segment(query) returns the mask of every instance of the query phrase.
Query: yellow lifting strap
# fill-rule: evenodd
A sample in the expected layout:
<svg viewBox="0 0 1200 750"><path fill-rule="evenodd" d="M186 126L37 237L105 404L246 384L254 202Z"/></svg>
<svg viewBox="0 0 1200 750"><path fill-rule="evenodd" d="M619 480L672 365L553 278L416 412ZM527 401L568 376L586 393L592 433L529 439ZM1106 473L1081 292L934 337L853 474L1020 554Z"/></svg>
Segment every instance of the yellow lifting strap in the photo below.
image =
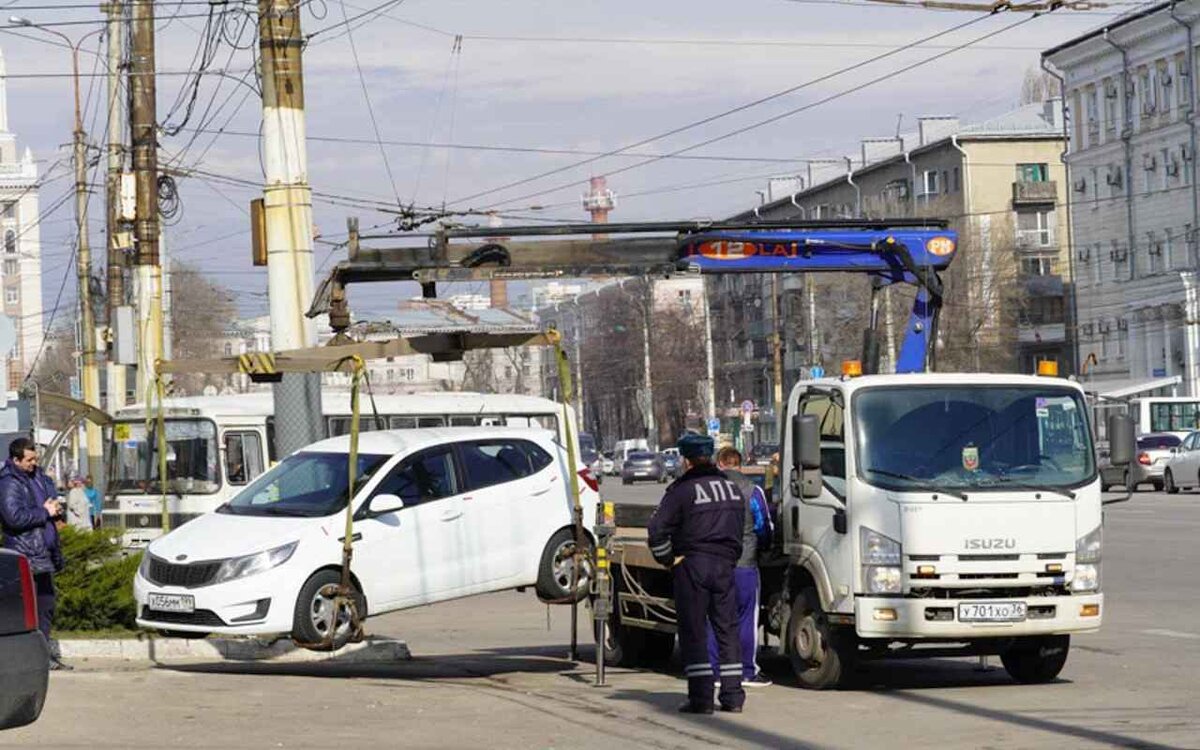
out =
<svg viewBox="0 0 1200 750"><path fill-rule="evenodd" d="M573 563L569 598L571 605L571 634L569 658L576 661L578 657L577 630L578 608L577 592L579 583L579 575L586 556L586 544L583 527L579 469L576 459L576 445L575 426L570 419L570 407L574 392L569 360L563 347L561 333L554 329L548 329L546 339L553 345L558 372L560 397L562 405L562 421L566 438L567 459L571 480L572 514L574 537Z"/></svg>

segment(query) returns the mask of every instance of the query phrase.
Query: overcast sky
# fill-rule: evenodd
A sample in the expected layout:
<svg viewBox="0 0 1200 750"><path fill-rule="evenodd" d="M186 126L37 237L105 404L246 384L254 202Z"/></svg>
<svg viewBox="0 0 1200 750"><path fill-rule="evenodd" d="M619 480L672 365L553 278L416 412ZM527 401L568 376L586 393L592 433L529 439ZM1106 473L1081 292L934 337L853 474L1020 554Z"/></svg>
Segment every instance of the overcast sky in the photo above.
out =
<svg viewBox="0 0 1200 750"><path fill-rule="evenodd" d="M497 208L518 216L587 221L579 200L588 176L613 172L645 160L624 155L603 159L497 193L493 189L588 158L582 155L392 145L385 148L394 184L376 143L364 86L384 141L601 152L625 146L831 73L952 27L972 23L920 46L814 84L789 95L633 150L640 154L667 154L847 91L846 96L687 153L700 159L664 158L608 177L619 202L611 220L661 220L726 216L754 204L769 175L804 171L802 159L859 154L858 139L910 130L921 115L956 115L970 123L1014 108L1025 71L1038 65L1040 51L1102 24L1133 3L1087 12L1057 11L946 55L947 49L999 31L1030 14L979 15L871 5L852 0L745 0L735 3L627 0L405 0L364 24L338 25L382 0L311 0L303 12L304 33L317 32L305 55L311 185L317 191L360 199L461 209ZM179 180L183 211L166 236L173 252L235 290L244 315L266 310L265 270L251 267L246 206L257 190L193 178ZM70 72L70 54L37 31L7 29L0 37L7 65L10 127L47 170L66 155L71 128L70 77L20 78L22 74ZM205 76L188 128L226 129L224 136L189 131L162 139L163 152L185 166L257 182L262 178L258 153L259 99L230 77ZM206 5L160 3L159 71L188 71L202 35ZM51 312L70 259L73 230L69 201L42 221L45 308ZM98 12L75 0L0 1L0 10L39 22L99 19ZM343 240L346 215L358 215L364 228L390 221L384 212L317 201L315 219L326 241ZM386 317L397 299L413 295L411 284L351 288L351 303L359 317ZM252 65L251 29L244 31L239 51L223 41L212 66L239 78ZM163 74L159 84L159 119L164 119L189 78ZM40 193L43 211L71 188L65 160ZM91 119L103 99L103 78L86 78L92 90L88 129L93 140L102 140L104 119ZM93 199L93 247L103 247L102 202ZM936 55L945 56L879 83L870 80ZM340 252L318 243L316 265L335 263ZM75 24L57 28L75 38L96 27ZM102 69L89 51L80 63L85 72ZM69 280L59 306L66 312L75 296ZM361 139L362 143L324 142L327 137ZM92 37L84 50L98 50L99 37Z"/></svg>

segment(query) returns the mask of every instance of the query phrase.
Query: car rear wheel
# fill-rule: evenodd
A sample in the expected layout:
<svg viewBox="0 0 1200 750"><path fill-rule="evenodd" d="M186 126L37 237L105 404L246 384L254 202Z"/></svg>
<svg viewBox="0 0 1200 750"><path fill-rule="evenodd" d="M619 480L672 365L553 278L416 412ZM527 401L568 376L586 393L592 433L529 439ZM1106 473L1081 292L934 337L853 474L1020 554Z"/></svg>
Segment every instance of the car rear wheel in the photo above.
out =
<svg viewBox="0 0 1200 750"><path fill-rule="evenodd" d="M1163 487L1168 494L1177 494L1180 489L1174 482L1172 473L1169 469L1165 471L1163 483Z"/></svg>
<svg viewBox="0 0 1200 750"><path fill-rule="evenodd" d="M555 533L545 547L541 558L536 589L538 597L544 601L555 603L569 603L573 600L580 601L585 598L590 588L592 569L591 558L592 554L591 543L584 534L584 553L578 574L575 573L575 550L576 546L573 528L564 528ZM576 584L575 594L572 598L571 585L574 576Z"/></svg>

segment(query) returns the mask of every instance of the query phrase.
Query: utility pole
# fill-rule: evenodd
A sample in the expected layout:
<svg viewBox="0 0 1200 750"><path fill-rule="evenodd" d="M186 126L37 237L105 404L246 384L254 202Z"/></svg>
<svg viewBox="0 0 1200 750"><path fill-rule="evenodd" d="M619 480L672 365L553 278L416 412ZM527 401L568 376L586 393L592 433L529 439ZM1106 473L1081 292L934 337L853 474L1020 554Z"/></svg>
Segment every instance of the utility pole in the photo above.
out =
<svg viewBox="0 0 1200 750"><path fill-rule="evenodd" d="M151 403L157 361L163 356L162 280L159 250L158 164L157 159L155 29L154 0L132 0L131 53L129 79L131 98L131 140L136 188L135 232L136 246L136 315L140 331L138 352L137 397Z"/></svg>
<svg viewBox="0 0 1200 750"><path fill-rule="evenodd" d="M110 337L115 331L118 309L125 304L125 239L127 235L121 231L121 178L124 167L124 119L125 104L121 99L121 82L124 42L123 6L120 0L110 0L102 7L107 15L107 64L108 127L106 190L107 294L107 306ZM110 413L125 405L126 381L126 366L115 362L111 356L107 366L107 408Z"/></svg>
<svg viewBox="0 0 1200 750"><path fill-rule="evenodd" d="M315 346L316 340L315 324L303 314L313 297L312 222L311 192L307 180L307 165L302 60L303 39L300 26L300 4L290 0L258 0L262 87L263 149L266 183L264 189L264 215L272 348L277 351ZM282 456L319 439L323 435L319 374L285 374L274 390L276 421L277 449Z"/></svg>
<svg viewBox="0 0 1200 750"><path fill-rule="evenodd" d="M77 237L76 257L79 310L80 376L83 399L89 406L100 407L99 388L99 375L96 362L96 331L90 291L91 261L88 226L88 213L87 144L82 119L79 70L79 51L85 39L99 33L101 29L86 34L74 41L61 32L36 24L25 18L14 16L9 19L12 25L35 28L62 39L71 51L72 59L74 106L73 157L75 204L75 218ZM86 422L87 473L104 477L102 462L103 452L101 428L90 421Z"/></svg>

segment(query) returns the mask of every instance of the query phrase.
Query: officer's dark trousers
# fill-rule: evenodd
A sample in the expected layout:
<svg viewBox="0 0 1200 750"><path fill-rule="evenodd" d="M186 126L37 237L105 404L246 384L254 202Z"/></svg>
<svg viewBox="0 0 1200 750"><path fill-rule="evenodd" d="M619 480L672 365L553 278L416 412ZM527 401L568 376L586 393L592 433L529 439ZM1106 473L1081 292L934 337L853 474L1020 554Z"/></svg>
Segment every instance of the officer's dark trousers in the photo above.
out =
<svg viewBox="0 0 1200 750"><path fill-rule="evenodd" d="M688 684L689 701L695 706L710 707L713 701L714 674L707 650L707 623L711 623L717 644L720 685L719 699L722 706L741 707L746 696L741 685L742 675L741 651L738 639L738 624L734 575L734 562L707 555L691 553L673 569L674 592L681 652Z"/></svg>

